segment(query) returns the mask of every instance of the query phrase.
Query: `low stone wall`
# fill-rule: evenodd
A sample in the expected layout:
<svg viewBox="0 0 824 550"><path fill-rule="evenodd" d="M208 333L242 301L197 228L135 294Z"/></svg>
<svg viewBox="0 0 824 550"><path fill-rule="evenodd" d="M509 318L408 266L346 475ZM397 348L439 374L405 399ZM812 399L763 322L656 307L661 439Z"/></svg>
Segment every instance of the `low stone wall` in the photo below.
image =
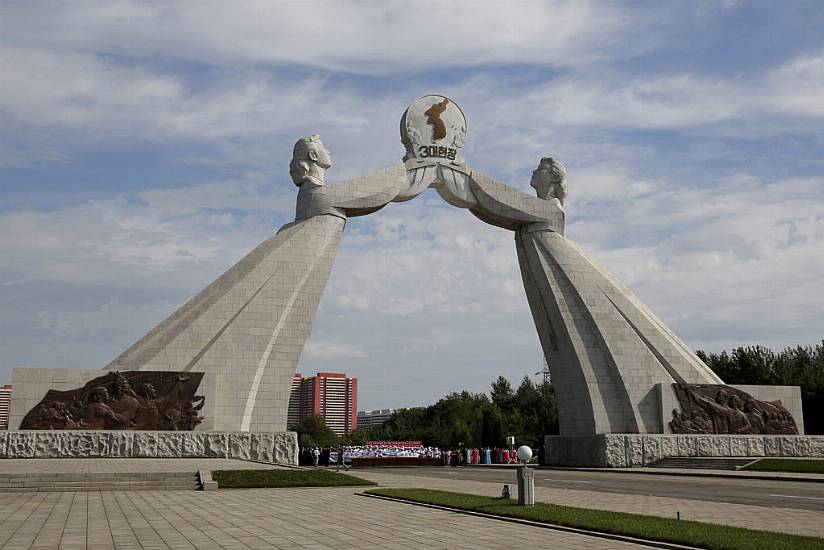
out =
<svg viewBox="0 0 824 550"><path fill-rule="evenodd" d="M546 465L565 466L617 468L645 466L667 457L801 457L824 458L824 436L721 435L612 434L598 434L590 436L545 436Z"/></svg>
<svg viewBox="0 0 824 550"><path fill-rule="evenodd" d="M264 433L231 432L106 431L0 431L0 458L229 458L282 464L297 465L298 448L296 432Z"/></svg>

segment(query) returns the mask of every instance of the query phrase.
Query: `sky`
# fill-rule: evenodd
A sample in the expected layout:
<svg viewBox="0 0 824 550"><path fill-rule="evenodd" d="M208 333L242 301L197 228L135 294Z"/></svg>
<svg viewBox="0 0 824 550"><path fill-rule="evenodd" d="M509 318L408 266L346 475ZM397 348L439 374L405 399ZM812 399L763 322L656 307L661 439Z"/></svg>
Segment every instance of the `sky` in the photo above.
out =
<svg viewBox="0 0 824 550"><path fill-rule="evenodd" d="M472 167L531 194L528 178L542 156L553 156L566 164L569 188L566 235L625 283L692 348L713 352L757 344L778 348L820 343L824 335L824 7L818 2L499 1L493 2L313 1L255 2L3 2L0 6L0 383L9 383L14 367L101 368L293 217L296 192L287 172L295 139L318 132L333 155L330 183L399 163L404 153L398 130L400 116L418 96L446 94L461 106L469 121L465 160ZM542 355L521 282L513 236L445 203L432 189L416 199L349 222L298 370L306 375L329 370L359 377L359 409L431 404L452 390L486 391L499 374L516 383L542 369Z"/></svg>

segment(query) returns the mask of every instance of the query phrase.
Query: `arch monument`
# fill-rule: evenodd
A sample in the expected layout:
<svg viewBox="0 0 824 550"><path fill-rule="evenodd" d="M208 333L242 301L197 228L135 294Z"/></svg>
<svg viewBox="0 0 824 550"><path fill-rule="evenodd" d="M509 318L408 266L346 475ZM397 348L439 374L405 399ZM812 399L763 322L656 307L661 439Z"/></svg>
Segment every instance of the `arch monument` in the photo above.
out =
<svg viewBox="0 0 824 550"><path fill-rule="evenodd" d="M564 203L570 193L563 164L549 157L541 158L530 182L537 195L527 194L471 168L462 154L468 127L464 113L453 100L436 94L417 99L403 114L399 127L405 154L401 163L349 180L327 185L326 172L333 165L330 153L316 134L296 142L289 173L298 189L295 221L284 226L105 367L86 374L87 393L96 395L94 409L99 416L105 401L89 384L123 388L113 377L176 373L162 386L179 398L182 385L202 376L177 409L152 393L156 408L172 410L153 426L172 426L168 414L188 415L188 425L175 415L177 430L226 435L228 439L282 434L285 430L291 383L348 219L371 214L394 202L410 201L431 187L448 203L469 212L482 221L512 233L527 299L543 351L552 370L558 403L560 434L547 436L547 463L587 466L628 466L644 464L668 456L739 456L784 455L807 456L824 454L824 440L797 435L804 429L798 387L727 387L675 334L626 287L565 235ZM66 413L68 404L47 406L44 390L56 388L47 374L29 383L27 369L16 369L14 384L34 388L13 404L12 421L22 428L84 430L82 412ZM114 428L144 429L134 423L148 398L135 394L128 416L110 396L112 411L128 424ZM57 426L50 418L68 414L73 419ZM69 398L52 392L52 401ZM36 427L28 417L43 420Z"/></svg>

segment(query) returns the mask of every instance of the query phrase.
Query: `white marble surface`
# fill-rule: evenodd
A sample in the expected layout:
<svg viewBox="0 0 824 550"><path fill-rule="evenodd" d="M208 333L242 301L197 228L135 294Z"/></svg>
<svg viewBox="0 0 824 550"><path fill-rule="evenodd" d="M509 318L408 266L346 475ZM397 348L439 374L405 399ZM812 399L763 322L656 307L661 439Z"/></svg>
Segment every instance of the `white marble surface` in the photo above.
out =
<svg viewBox="0 0 824 550"><path fill-rule="evenodd" d="M695 435L633 434L616 434L612 433L587 436L545 436L546 460L547 465L620 468L645 466L667 457L789 457L824 458L824 436L732 435L699 434Z"/></svg>
<svg viewBox="0 0 824 550"><path fill-rule="evenodd" d="M260 433L234 432L105 431L59 431L35 430L0 432L0 458L230 458L293 465L297 465L297 436L295 432Z"/></svg>

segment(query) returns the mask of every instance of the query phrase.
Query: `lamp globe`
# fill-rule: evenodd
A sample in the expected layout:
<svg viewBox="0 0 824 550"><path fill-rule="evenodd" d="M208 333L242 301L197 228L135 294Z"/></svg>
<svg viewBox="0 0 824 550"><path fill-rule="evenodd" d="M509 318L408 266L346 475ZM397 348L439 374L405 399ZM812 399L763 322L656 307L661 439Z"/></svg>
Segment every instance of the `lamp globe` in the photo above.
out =
<svg viewBox="0 0 824 550"><path fill-rule="evenodd" d="M529 446L523 445L517 449L517 453L519 460L525 463L529 462L533 455L533 451Z"/></svg>

